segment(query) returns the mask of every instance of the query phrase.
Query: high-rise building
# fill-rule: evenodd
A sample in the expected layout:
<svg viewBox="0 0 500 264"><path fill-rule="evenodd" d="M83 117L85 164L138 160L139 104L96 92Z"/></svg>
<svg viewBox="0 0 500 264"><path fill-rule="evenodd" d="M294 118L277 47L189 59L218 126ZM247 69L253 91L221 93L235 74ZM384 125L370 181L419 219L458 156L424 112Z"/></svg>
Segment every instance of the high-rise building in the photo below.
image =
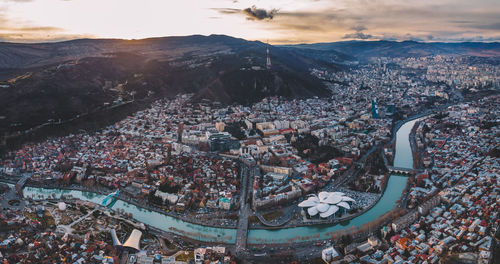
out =
<svg viewBox="0 0 500 264"><path fill-rule="evenodd" d="M373 99L372 102L372 118L379 118L379 113L377 104L376 99Z"/></svg>

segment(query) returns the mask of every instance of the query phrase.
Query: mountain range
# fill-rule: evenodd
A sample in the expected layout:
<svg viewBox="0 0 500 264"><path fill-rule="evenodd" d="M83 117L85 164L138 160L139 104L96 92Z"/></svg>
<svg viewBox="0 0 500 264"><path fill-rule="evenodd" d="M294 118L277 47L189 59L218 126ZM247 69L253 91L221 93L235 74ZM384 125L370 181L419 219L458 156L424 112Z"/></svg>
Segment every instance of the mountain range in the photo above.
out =
<svg viewBox="0 0 500 264"><path fill-rule="evenodd" d="M360 61L375 57L417 57L437 55L461 55L487 57L496 57L500 56L500 43L496 42L489 43L475 42L446 43L444 42L428 42L428 43L412 41L391 41L382 40L378 41L346 41L326 43L304 44L281 46L284 47L327 54L333 52L340 54L344 54L344 58L354 58Z"/></svg>

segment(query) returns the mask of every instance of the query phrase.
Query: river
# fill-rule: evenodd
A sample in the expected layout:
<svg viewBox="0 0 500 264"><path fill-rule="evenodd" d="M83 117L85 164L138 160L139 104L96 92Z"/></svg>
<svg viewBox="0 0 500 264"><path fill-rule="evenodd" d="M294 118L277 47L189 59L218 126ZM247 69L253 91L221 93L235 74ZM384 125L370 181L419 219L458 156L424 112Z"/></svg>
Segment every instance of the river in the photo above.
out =
<svg viewBox="0 0 500 264"><path fill-rule="evenodd" d="M346 223L342 223L330 225L322 225L287 228L273 230L261 229L250 229L248 235L248 243L262 243L267 244L276 243L299 242L326 239L331 238L331 233L342 229L353 227L359 227L366 223L372 221L395 207L397 202L401 197L402 193L406 186L407 177L393 174L389 178L385 192L375 206L363 214L350 220ZM129 213L132 213L133 218L141 222L160 229L197 240L209 242L217 242L234 244L236 236L236 229L208 227L190 223L165 215L136 206L120 200L118 200L113 207L113 209L122 209ZM396 135L396 142L394 167L413 168L413 160L412 153L409 141L409 135L413 126L417 120L411 120L402 125ZM71 190L64 190L43 188L25 187L24 192L25 197L45 198L53 194L57 197L70 194L75 198L100 204L106 196L94 193Z"/></svg>

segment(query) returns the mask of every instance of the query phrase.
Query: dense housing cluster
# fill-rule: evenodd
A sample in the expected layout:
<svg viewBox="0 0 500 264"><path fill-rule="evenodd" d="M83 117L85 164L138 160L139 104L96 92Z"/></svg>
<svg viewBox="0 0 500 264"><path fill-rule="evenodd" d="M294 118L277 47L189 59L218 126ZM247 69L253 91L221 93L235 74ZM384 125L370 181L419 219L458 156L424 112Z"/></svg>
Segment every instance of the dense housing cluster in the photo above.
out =
<svg viewBox="0 0 500 264"><path fill-rule="evenodd" d="M488 263L493 258L492 247L499 224L498 213L499 209L498 198L500 189L498 185L500 170L499 156L500 145L499 110L500 96L493 96L474 103L464 103L450 107L441 114L425 119L417 130L422 140L421 144L425 145L424 162L428 168L426 172L416 176L415 181L409 191L410 200L408 213L380 231L380 240L374 237L366 243L346 246L343 258L334 247L325 251L328 262L345 263L358 259L365 263L403 263L407 261L414 263L437 263L441 259L471 261L478 263Z"/></svg>

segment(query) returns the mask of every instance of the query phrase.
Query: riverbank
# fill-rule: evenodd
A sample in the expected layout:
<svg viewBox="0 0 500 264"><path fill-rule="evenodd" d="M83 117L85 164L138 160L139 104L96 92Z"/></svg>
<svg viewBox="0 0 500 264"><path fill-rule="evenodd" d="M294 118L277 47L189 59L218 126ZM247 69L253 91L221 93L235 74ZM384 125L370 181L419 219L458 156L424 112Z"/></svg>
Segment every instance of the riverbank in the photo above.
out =
<svg viewBox="0 0 500 264"><path fill-rule="evenodd" d="M146 205L148 204L143 201L137 199L127 198L124 194L119 194L115 199L134 205L140 208L152 211L186 222L193 224L209 227L217 228L221 228L236 229L236 225L227 225L224 223L208 223L205 221L197 221L196 219L186 215L181 215L163 210L157 207ZM51 190L61 190L78 191L96 194L106 196L113 191L110 190L106 192L100 189L96 189L90 190L84 187L80 186L60 186L56 188L52 188L38 185L28 182L25 186L27 187L40 188Z"/></svg>
<svg viewBox="0 0 500 264"><path fill-rule="evenodd" d="M225 228L236 229L236 224L231 225L224 223L208 223L204 221L194 219L191 217L170 212L168 212L157 207L149 206L145 203L137 199L126 198L124 194L119 194L115 199L134 205L141 208L149 210L187 222L198 225L217 228L223 227ZM42 188L48 190L58 190L77 191L89 193L106 196L113 191L109 190L105 190L97 188L90 190L82 186L78 186L74 185L70 186L61 186L49 187L42 185L38 184L34 184L28 181L25 185L25 187ZM2 177L0 178L0 182L10 183L14 185L17 183L17 179L14 179Z"/></svg>
<svg viewBox="0 0 500 264"><path fill-rule="evenodd" d="M412 151L413 159L413 167L414 169L418 169L422 168L421 150L419 150L417 146L416 141L415 134L416 136L416 131L419 125L422 121L418 120L420 121L416 122L410 133L409 140Z"/></svg>
<svg viewBox="0 0 500 264"><path fill-rule="evenodd" d="M377 194L373 193L365 193L354 191L344 187L339 187L332 190L332 191L345 193L349 197L353 198L358 205L358 207L352 207L360 209L358 211L352 214L346 214L340 217L334 217L327 219L314 219L304 220L301 213L302 209L298 207L295 202L293 215L297 218L292 220L292 216L285 214L281 217L279 217L289 221L279 224L270 225L264 226L267 228L261 228L262 224L252 224L251 229L268 229L272 230L281 229L310 226L331 225L341 224L361 215L375 206L382 196L381 192ZM276 211L274 208L260 213L262 215Z"/></svg>

